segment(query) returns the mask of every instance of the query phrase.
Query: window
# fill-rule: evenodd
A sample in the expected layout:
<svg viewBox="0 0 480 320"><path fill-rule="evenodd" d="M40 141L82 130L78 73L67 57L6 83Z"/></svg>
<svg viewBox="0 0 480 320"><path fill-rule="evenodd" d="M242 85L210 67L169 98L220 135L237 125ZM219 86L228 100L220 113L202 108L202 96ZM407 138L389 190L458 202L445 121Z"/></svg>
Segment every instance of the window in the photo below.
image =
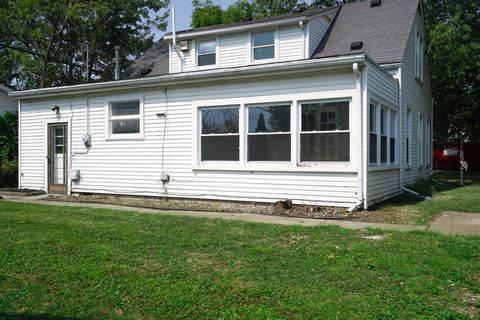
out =
<svg viewBox="0 0 480 320"><path fill-rule="evenodd" d="M423 165L425 156L424 155L424 136L425 138L424 131L424 119L421 115L419 118L419 123L418 142L418 146L419 162L419 166Z"/></svg>
<svg viewBox="0 0 480 320"><path fill-rule="evenodd" d="M387 163L387 144L388 146L387 139L387 111L385 108L381 108L380 121L380 138L381 142L380 147L381 151L380 152L381 163Z"/></svg>
<svg viewBox="0 0 480 320"><path fill-rule="evenodd" d="M109 136L112 137L116 136L121 137L129 137L140 136L142 129L141 115L140 100L131 100L133 101L111 102L109 105Z"/></svg>
<svg viewBox="0 0 480 320"><path fill-rule="evenodd" d="M426 147L427 151L426 153L427 157L426 161L427 165L430 165L431 163L432 152L431 141L431 129L430 120L427 120L426 133Z"/></svg>
<svg viewBox="0 0 480 320"><path fill-rule="evenodd" d="M397 115L395 111L391 110L390 111L390 163L395 165L396 161L396 129Z"/></svg>
<svg viewBox="0 0 480 320"><path fill-rule="evenodd" d="M209 41L204 41L198 42L197 47L197 66L199 67L204 66L215 65L216 63L216 41L214 40L207 40Z"/></svg>
<svg viewBox="0 0 480 320"><path fill-rule="evenodd" d="M411 153L412 133L412 114L411 110L407 110L407 121L406 144L406 162L409 166L411 164L411 160L412 156Z"/></svg>
<svg viewBox="0 0 480 320"><path fill-rule="evenodd" d="M424 41L419 32L417 30L415 45L415 52L416 72L416 78L422 81L423 81L424 71Z"/></svg>
<svg viewBox="0 0 480 320"><path fill-rule="evenodd" d="M291 144L290 121L290 105L258 105L258 106L248 106L248 136L247 140L248 156L248 161L291 161Z"/></svg>
<svg viewBox="0 0 480 320"><path fill-rule="evenodd" d="M239 161L239 107L233 106L235 107L225 106L227 107L204 108L200 109L201 117L201 161Z"/></svg>
<svg viewBox="0 0 480 320"><path fill-rule="evenodd" d="M370 130L369 139L369 160L370 164L376 164L377 162L377 117L376 112L377 108L376 103L372 102L370 105L369 118L369 132Z"/></svg>
<svg viewBox="0 0 480 320"><path fill-rule="evenodd" d="M255 33L252 35L253 51L253 57L255 61L260 60L264 60L268 59L273 60L275 57L275 31L268 31L266 32Z"/></svg>
<svg viewBox="0 0 480 320"><path fill-rule="evenodd" d="M349 120L349 101L341 101L339 102L331 102L302 104L301 109L300 155L300 161L350 161L350 143Z"/></svg>

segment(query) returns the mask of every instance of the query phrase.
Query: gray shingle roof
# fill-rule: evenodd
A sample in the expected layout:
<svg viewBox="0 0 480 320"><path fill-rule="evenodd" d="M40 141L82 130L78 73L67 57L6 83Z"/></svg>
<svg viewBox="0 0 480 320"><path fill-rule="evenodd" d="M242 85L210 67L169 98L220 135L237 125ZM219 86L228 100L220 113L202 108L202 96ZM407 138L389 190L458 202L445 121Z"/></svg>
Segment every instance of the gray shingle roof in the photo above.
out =
<svg viewBox="0 0 480 320"><path fill-rule="evenodd" d="M169 73L169 42L161 38L160 40L153 44L154 45L150 48L122 73L121 78L124 79L128 79L139 78L147 76L153 76L167 74Z"/></svg>
<svg viewBox="0 0 480 320"><path fill-rule="evenodd" d="M379 64L396 63L401 62L417 9L419 4L419 0L382 0L380 7L371 7L370 1L349 4L342 6L331 26L326 36L322 41L313 56L313 58L319 58L348 55L359 53L365 53L374 61ZM363 41L363 47L359 50L352 51L350 47L351 43L357 41Z"/></svg>
<svg viewBox="0 0 480 320"><path fill-rule="evenodd" d="M322 40L312 57L317 58L340 56L362 53L366 53L372 60L379 64L384 64L401 62L418 5L420 0L382 0L380 7L371 7L370 1L349 4L341 6L340 10L336 7L322 9L318 11L298 13L226 25L220 25L197 29L180 31L178 33L187 33L195 31L201 31L240 25L245 25L302 16L308 16L339 10L326 35ZM169 43L163 38L157 42L123 72L122 79L128 79L169 74ZM359 50L350 50L351 43L356 41L363 41L363 47Z"/></svg>

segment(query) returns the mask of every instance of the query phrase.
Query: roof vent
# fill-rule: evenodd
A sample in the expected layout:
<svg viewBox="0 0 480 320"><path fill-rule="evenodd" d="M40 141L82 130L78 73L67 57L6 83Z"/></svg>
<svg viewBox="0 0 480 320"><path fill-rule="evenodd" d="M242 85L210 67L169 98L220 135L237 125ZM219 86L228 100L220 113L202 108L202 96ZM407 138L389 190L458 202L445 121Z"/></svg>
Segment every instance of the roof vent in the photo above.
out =
<svg viewBox="0 0 480 320"><path fill-rule="evenodd" d="M352 42L351 45L351 50L358 50L362 48L363 46L363 41L355 41L357 42Z"/></svg>
<svg viewBox="0 0 480 320"><path fill-rule="evenodd" d="M379 7L381 4L381 0L371 0L371 7Z"/></svg>

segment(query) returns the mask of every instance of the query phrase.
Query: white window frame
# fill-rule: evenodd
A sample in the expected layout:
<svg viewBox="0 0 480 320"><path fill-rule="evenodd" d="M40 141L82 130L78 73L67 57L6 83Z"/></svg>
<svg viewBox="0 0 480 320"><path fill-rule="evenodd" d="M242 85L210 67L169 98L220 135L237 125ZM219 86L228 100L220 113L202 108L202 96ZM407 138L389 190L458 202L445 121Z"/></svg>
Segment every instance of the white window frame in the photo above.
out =
<svg viewBox="0 0 480 320"><path fill-rule="evenodd" d="M368 137L369 153L369 167L389 168L398 166L398 130L399 126L398 113L398 109L385 102L380 103L381 99L375 97L371 97L369 105L368 123L369 133ZM370 133L376 134L376 162L370 162L370 150L371 146L370 139ZM386 137L386 162L381 162L381 136ZM370 120L371 105L375 105L375 122L376 120L374 131L371 131ZM390 158L391 147L391 138L395 138L395 158L392 162ZM381 112L383 109L385 116L384 133L382 133L381 122ZM394 121L395 127L392 133L391 127L393 112L395 112L395 117Z"/></svg>
<svg viewBox="0 0 480 320"><path fill-rule="evenodd" d="M200 69L198 70L215 68L219 67L219 61L220 57L219 53L220 45L219 46L220 38L218 37L214 38L207 38L203 39L195 40L193 44L194 52L193 51L195 69ZM199 47L200 43L207 42L211 42L214 41L215 43L215 64L201 66L200 67L198 63L199 51Z"/></svg>
<svg viewBox="0 0 480 320"><path fill-rule="evenodd" d="M249 49L250 59L249 63L255 64L259 64L273 62L277 62L279 58L279 30L277 27L276 29L272 29L253 32L249 34ZM257 34L261 33L265 33L267 32L273 32L274 36L274 40L273 44L274 50L274 57L269 59L261 59L257 60L255 59L254 50L255 48L270 47L273 45L267 45L255 47L254 44L254 35Z"/></svg>
<svg viewBox="0 0 480 320"><path fill-rule="evenodd" d="M292 110L292 102L291 102L279 103L274 103L244 104L245 114L245 118L244 129L246 137L245 142L246 150L245 157L247 164L262 165L281 164L285 165L289 165L292 160L291 150L293 146L291 143L290 150L290 160L282 161L283 160L261 161L248 161L248 137L256 135L290 135L290 142L293 133L292 130L292 122L293 114L294 110ZM264 106L273 106L271 107L280 106L290 106L290 132L274 132L256 133L252 133L248 132L249 124L248 119L249 121L249 109L252 107L261 107Z"/></svg>
<svg viewBox="0 0 480 320"><path fill-rule="evenodd" d="M119 96L109 97L105 104L105 121L106 119L105 128L105 136L107 141L114 140L144 140L144 100L143 95L123 95ZM140 126L139 133L123 134L113 134L112 131L111 121L118 120L126 120L128 119L139 119ZM134 101L139 101L139 115L111 116L111 107L113 103L131 102Z"/></svg>
<svg viewBox="0 0 480 320"><path fill-rule="evenodd" d="M420 81L421 82L423 82L424 78L424 40L418 29L417 29L416 33L415 44L415 71L416 79Z"/></svg>
<svg viewBox="0 0 480 320"><path fill-rule="evenodd" d="M405 156L405 161L406 167L410 167L414 164L412 164L413 156L412 157L413 152L412 148L413 144L412 140L413 132L413 112L411 109L407 109L406 116L406 134L405 139L408 139L408 144L406 141Z"/></svg>
<svg viewBox="0 0 480 320"><path fill-rule="evenodd" d="M297 126L298 130L297 137L298 141L297 146L297 152L298 156L297 162L301 165L315 166L330 165L347 165L351 164L352 158L352 116L352 98L339 98L337 99L325 99L309 101L302 101L298 103L298 115L297 117L298 121ZM300 144L301 134L316 134L318 133L322 134L345 133L349 133L349 161L301 161L301 148ZM334 103L336 102L348 102L349 117L349 130L316 131L302 131L302 105L307 104L313 104L317 103L321 104L328 103Z"/></svg>
<svg viewBox="0 0 480 320"><path fill-rule="evenodd" d="M241 128L242 124L241 119L242 106L238 104L228 104L226 105L217 105L211 106L209 105L199 106L196 108L197 112L197 134L198 140L197 144L198 146L196 156L198 164L209 165L215 165L236 164L240 163L241 159L242 142L241 139ZM239 136L239 160L227 160L223 161L219 160L208 160L202 161L202 153L201 141L203 136ZM239 121L238 126L239 128L238 133L212 134L203 134L202 129L202 120L203 122L202 114L202 110L228 109L227 108L235 109L239 108Z"/></svg>

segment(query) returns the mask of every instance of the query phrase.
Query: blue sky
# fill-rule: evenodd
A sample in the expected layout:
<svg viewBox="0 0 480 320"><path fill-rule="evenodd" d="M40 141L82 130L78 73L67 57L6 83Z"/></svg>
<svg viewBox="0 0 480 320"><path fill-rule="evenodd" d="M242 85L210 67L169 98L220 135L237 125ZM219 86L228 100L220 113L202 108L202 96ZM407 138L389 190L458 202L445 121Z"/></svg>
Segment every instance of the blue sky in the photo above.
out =
<svg viewBox="0 0 480 320"><path fill-rule="evenodd" d="M176 15L176 22L177 30L182 30L190 28L191 16L193 9L192 5L191 0L170 0L170 7L175 5ZM214 3L219 5L225 8L234 3L237 0L213 0ZM157 40L166 32L156 31L155 34L155 40ZM171 17L169 17L169 23L166 33L171 31Z"/></svg>

